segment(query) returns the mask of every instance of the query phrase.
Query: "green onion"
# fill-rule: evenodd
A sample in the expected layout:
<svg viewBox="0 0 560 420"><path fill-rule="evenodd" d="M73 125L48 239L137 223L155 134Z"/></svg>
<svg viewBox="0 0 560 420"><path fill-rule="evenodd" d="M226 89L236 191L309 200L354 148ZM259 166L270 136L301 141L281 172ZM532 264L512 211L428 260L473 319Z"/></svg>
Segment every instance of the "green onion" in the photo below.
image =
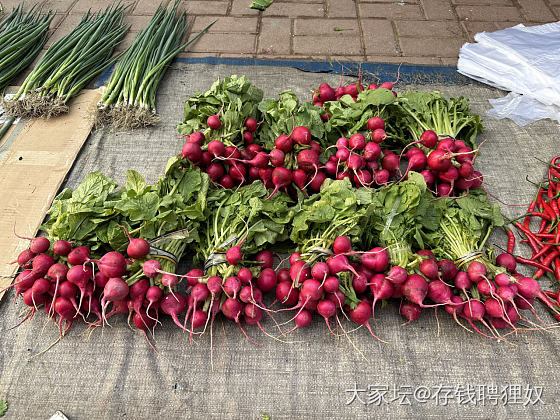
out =
<svg viewBox="0 0 560 420"><path fill-rule="evenodd" d="M186 47L196 40L212 26L214 22L209 25L189 41L183 44L182 40L185 32L190 25L185 11L178 13L179 0L175 0L172 6L168 9L169 1L164 4L160 4L146 28L138 34L132 44L124 53L121 60L117 65L110 79L98 106L97 124L114 126L114 128L129 129L144 127L155 124L159 119L156 113L156 94L158 86L173 58Z"/></svg>
<svg viewBox="0 0 560 420"><path fill-rule="evenodd" d="M54 12L49 11L46 15L41 15L41 11L37 9L37 5L33 6L27 13L23 13L23 3L16 8L14 8L10 14L0 21L0 91L10 84L11 81L35 59L43 47L47 39L47 33L50 23L54 16Z"/></svg>
<svg viewBox="0 0 560 420"><path fill-rule="evenodd" d="M119 56L112 58L114 49L121 41L130 27L124 24L125 12L129 6L122 6L120 1L101 12L93 13L88 12L71 32L53 44L40 59L31 74L26 78L21 87L12 99L4 101L4 107L9 115L23 117L49 117L68 112L67 101L78 94L92 79L118 59Z"/></svg>

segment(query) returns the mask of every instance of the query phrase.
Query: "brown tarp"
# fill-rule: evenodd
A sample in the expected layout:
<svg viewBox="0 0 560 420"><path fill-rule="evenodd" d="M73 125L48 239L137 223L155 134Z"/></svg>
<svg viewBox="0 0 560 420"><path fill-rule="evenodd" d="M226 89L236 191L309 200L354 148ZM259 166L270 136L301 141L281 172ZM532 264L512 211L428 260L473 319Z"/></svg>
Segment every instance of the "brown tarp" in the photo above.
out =
<svg viewBox="0 0 560 420"><path fill-rule="evenodd" d="M425 310L418 322L402 328L396 302L376 311L375 333L389 344L378 343L364 328L339 338L329 334L323 320L317 318L312 325L285 338L293 343L276 342L249 326L248 333L263 345L258 347L248 342L233 322L217 321L214 331L214 363L211 371L208 334L191 344L188 337L166 319L153 340L162 356L155 354L142 335L129 329L124 318L112 321L113 328L98 329L89 336L79 324L62 341L40 356L30 358L56 340L59 331L42 313L13 331L6 329L18 322L17 314L24 309L21 302L14 307L12 291L0 303L1 344L0 363L0 395L10 402L7 418L47 418L59 409L72 419L159 418L262 418L265 412L273 419L372 418L559 418L560 331L530 331L508 337L510 344L488 339L460 328L444 311L439 311L439 333L433 310ZM182 119L182 101L196 90L206 90L218 77L244 73L269 96L291 88L302 98L310 96L309 89L325 81L338 85L339 77L308 73L281 67L242 67L177 64L168 74L158 94L162 124L157 128L126 133L110 133L100 130L91 134L65 184L74 188L90 170L99 170L123 183L126 168L138 169L152 183L161 174L168 158L180 150L181 143L174 128ZM521 129L510 122L484 118L486 144L476 164L485 177L488 189L510 204L529 203L536 189L524 179L538 180L543 176L546 166L535 159L548 160L559 152L559 125L545 120ZM501 92L478 85L456 86L410 86L415 89L440 90L450 96L464 95L470 98L473 111L484 116L488 98L502 96ZM519 215L524 207L501 207L507 216ZM497 233L489 242L504 245L504 233ZM544 325L552 323L552 317L539 308ZM348 404L355 388L359 398ZM272 331L271 321L263 325Z"/></svg>

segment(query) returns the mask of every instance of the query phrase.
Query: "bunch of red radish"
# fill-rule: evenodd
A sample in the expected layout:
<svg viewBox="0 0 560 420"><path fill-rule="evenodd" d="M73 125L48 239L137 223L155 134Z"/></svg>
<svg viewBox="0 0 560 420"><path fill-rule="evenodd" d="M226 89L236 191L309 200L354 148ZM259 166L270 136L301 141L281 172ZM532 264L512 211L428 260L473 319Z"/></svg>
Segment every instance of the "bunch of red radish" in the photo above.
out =
<svg viewBox="0 0 560 420"><path fill-rule="evenodd" d="M246 144L244 150L232 145L226 146L221 140L212 140L206 143L205 135L201 132L196 132L188 136L182 150L182 157L208 174L212 182L224 188L231 189L257 180L263 182L266 187L274 189L272 195L280 189L293 197L297 197L296 188L306 193L319 191L326 178L340 179L349 178L355 187L385 185L396 176L399 168L399 157L390 150L382 150L380 145L386 137L384 120L378 117L372 117L367 121L367 134L357 133L348 138L340 138L336 144L337 151L328 158L324 164L320 163L327 150L323 150L317 142L313 141L309 128L302 126L295 127L291 133L281 135L276 139L274 148L268 151L256 143ZM249 119L245 125L256 129L256 121Z"/></svg>
<svg viewBox="0 0 560 420"><path fill-rule="evenodd" d="M312 101L314 105L322 107L325 102L340 100L345 94L351 96L356 103L359 93L365 90L375 90L381 88L387 89L392 92L395 97L397 97L397 93L393 89L397 81L393 82L384 82L379 85L371 83L366 87L362 86L361 81L342 86L342 78L338 88L333 88L327 83L323 83L312 93ZM327 120L329 119L328 114L324 114L322 119Z"/></svg>
<svg viewBox="0 0 560 420"><path fill-rule="evenodd" d="M465 191L468 195L468 190L482 187L483 177L481 173L474 170L474 166L477 150L473 150L461 140L455 140L444 135L441 140L434 131L428 130L421 135L419 140L408 145L408 147L413 146L404 153L406 147L401 154L408 162L403 179L409 171L421 172L429 188L438 196L459 196Z"/></svg>

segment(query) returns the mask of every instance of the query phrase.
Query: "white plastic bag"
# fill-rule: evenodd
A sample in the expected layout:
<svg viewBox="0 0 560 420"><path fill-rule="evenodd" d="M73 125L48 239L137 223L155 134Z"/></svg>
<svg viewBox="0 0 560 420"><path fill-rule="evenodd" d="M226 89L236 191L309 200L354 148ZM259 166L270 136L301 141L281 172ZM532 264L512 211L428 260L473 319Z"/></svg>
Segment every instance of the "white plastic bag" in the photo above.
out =
<svg viewBox="0 0 560 420"><path fill-rule="evenodd" d="M543 118L559 120L560 94L560 22L536 26L526 27L522 24L502 30L489 33L483 32L475 35L476 43L467 43L461 49L458 64L459 72L484 83L515 93L491 102L494 108L487 113L495 118L510 118L520 125L525 125Z"/></svg>

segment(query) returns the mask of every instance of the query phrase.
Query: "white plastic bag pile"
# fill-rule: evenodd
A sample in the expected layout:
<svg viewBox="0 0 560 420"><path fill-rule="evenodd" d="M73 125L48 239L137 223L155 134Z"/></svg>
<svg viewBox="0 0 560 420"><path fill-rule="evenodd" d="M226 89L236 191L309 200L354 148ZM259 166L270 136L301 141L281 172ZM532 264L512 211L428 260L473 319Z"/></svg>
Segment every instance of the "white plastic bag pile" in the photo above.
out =
<svg viewBox="0 0 560 420"><path fill-rule="evenodd" d="M507 96L489 101L493 107L487 114L496 118L510 118L519 125L523 126L541 119L549 118L560 122L560 21L538 26L526 27L522 24L502 30L489 33L483 32L475 35L475 43L467 43L461 48L457 67L460 73L484 83L510 92Z"/></svg>

